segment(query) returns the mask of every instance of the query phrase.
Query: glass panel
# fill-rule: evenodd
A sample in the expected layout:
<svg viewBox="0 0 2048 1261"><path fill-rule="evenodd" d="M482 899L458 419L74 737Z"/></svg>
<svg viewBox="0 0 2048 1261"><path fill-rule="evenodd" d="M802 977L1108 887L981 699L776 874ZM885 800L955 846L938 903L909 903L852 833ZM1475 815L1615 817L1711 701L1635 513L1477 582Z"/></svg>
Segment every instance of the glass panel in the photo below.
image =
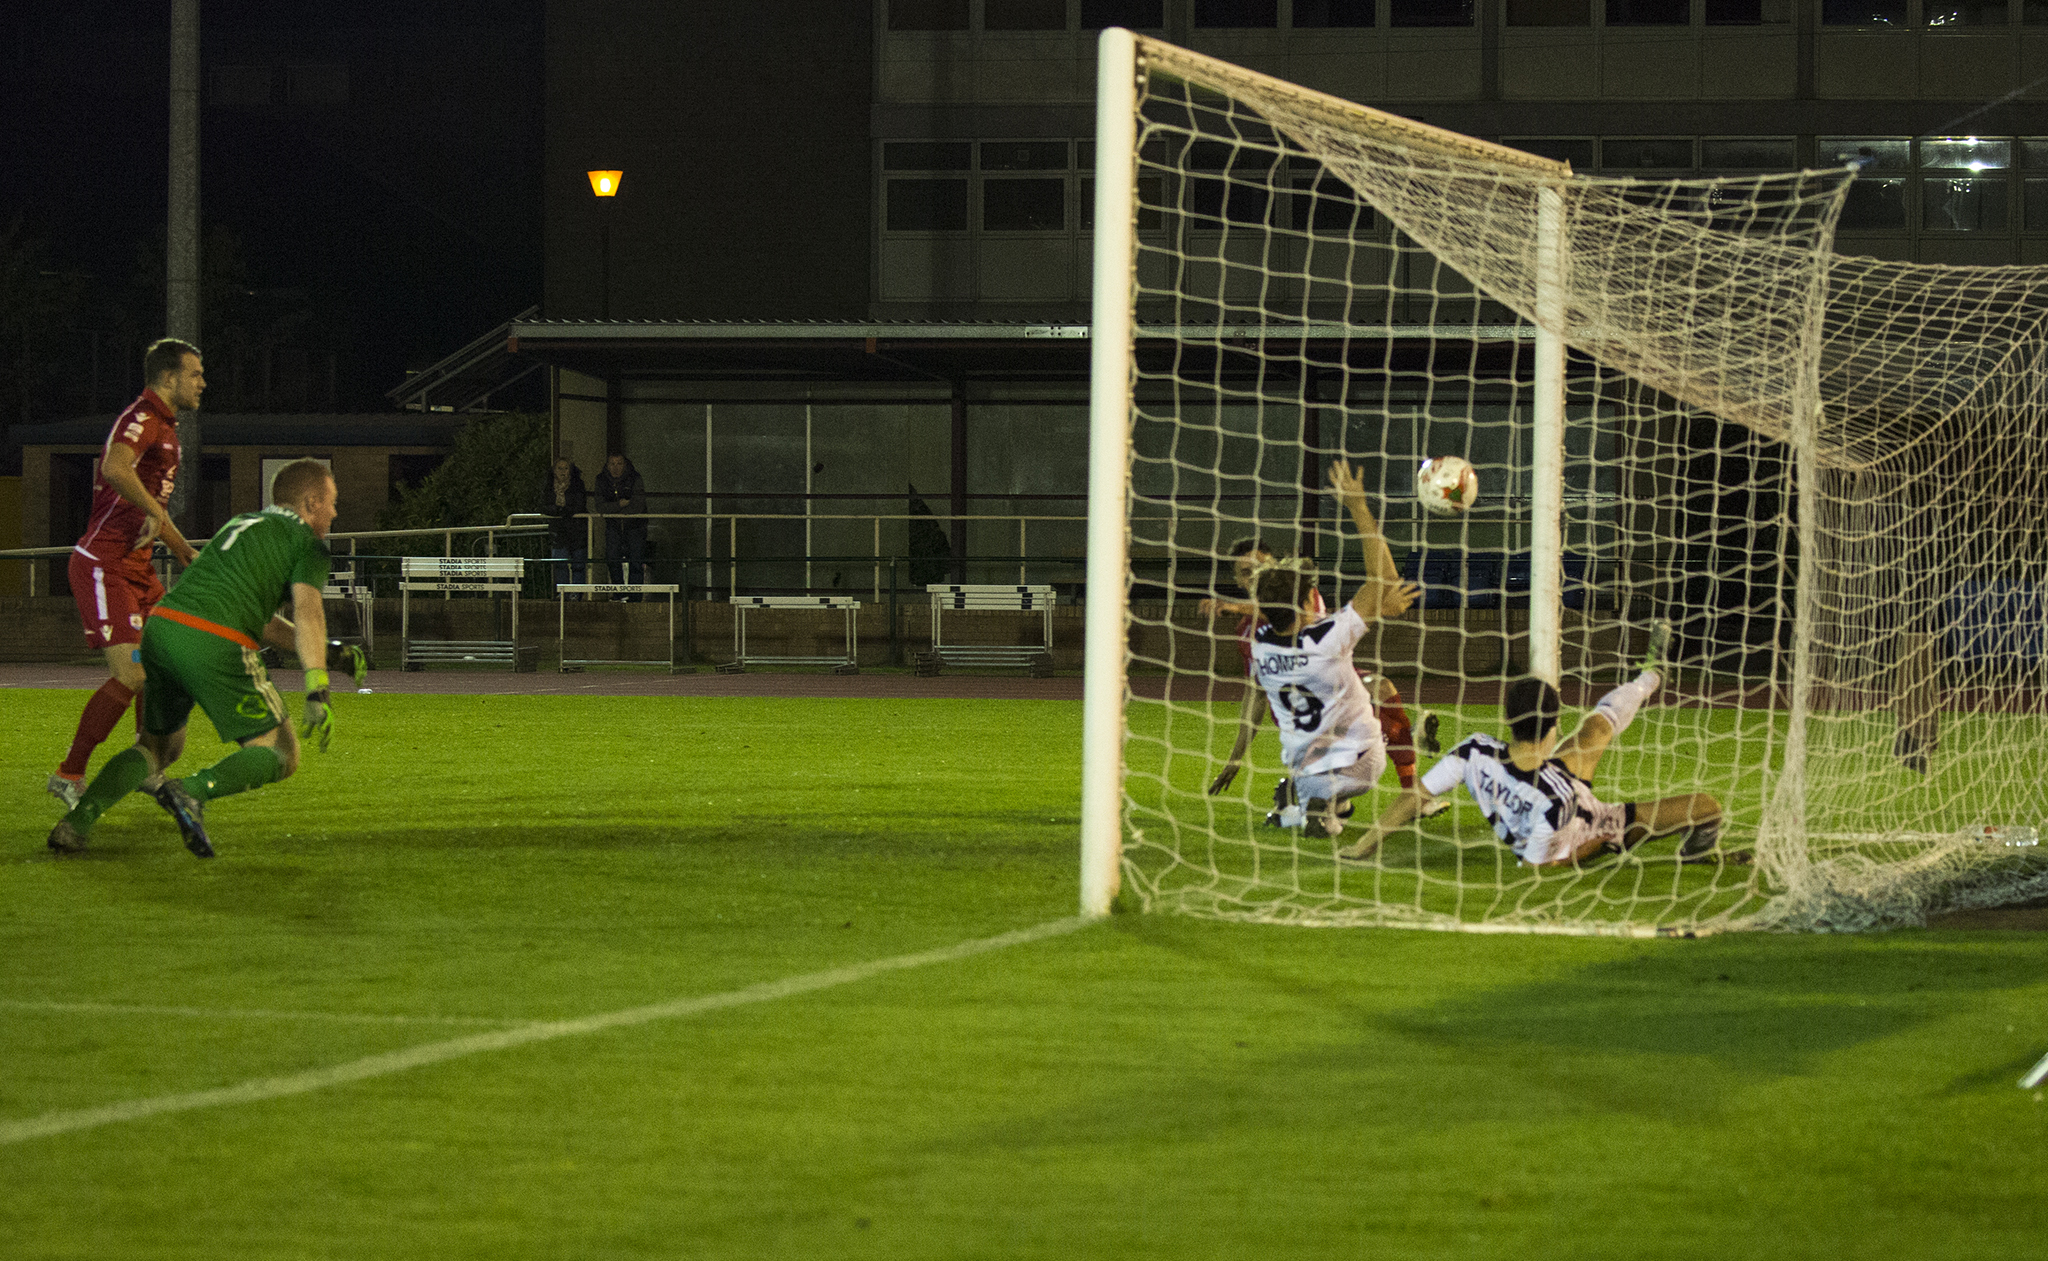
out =
<svg viewBox="0 0 2048 1261"><path fill-rule="evenodd" d="M939 171L968 170L971 166L971 145L967 142L884 142L884 169L913 171L924 170Z"/></svg>
<svg viewBox="0 0 2048 1261"><path fill-rule="evenodd" d="M1904 26L1907 22L1907 0L1822 0L1822 24L1832 26Z"/></svg>
<svg viewBox="0 0 2048 1261"><path fill-rule="evenodd" d="M1788 171L1797 169L1796 146L1791 138L1746 138L1742 139L1707 139L1702 142L1702 168L1711 171Z"/></svg>
<svg viewBox="0 0 2048 1261"><path fill-rule="evenodd" d="M1842 229L1903 229L1908 225L1905 199L1906 180L1897 178L1875 179L1860 176L1849 187L1839 224Z"/></svg>
<svg viewBox="0 0 2048 1261"><path fill-rule="evenodd" d="M1475 24L1474 0L1389 0L1390 27L1469 27Z"/></svg>
<svg viewBox="0 0 2048 1261"><path fill-rule="evenodd" d="M2024 210L2024 229L2030 232L2048 231L2048 179L2029 179L2024 182L2025 205Z"/></svg>
<svg viewBox="0 0 2048 1261"><path fill-rule="evenodd" d="M1199 28L1277 28L1279 19L1279 0L1194 0L1194 25Z"/></svg>
<svg viewBox="0 0 2048 1261"><path fill-rule="evenodd" d="M966 30L968 26L968 0L889 0L888 29L902 31L937 31Z"/></svg>
<svg viewBox="0 0 2048 1261"><path fill-rule="evenodd" d="M1081 26L1085 29L1100 29L1117 26L1139 29L1157 29L1163 27L1163 0L1081 0Z"/></svg>
<svg viewBox="0 0 2048 1261"><path fill-rule="evenodd" d="M1816 165L1822 167L1843 165L1862 158L1870 160L1864 165L1864 170L1910 170L1910 141L1905 138L1882 138L1823 136L1816 141Z"/></svg>
<svg viewBox="0 0 2048 1261"><path fill-rule="evenodd" d="M1974 171L2009 168L2011 164L2011 140L1993 139L1942 137L1922 140L1920 144L1920 165L1925 168L1965 169Z"/></svg>
<svg viewBox="0 0 2048 1261"><path fill-rule="evenodd" d="M1607 26L1637 26L1688 25L1690 21L1691 0L1605 0L1605 20Z"/></svg>
<svg viewBox="0 0 2048 1261"><path fill-rule="evenodd" d="M1271 201L1271 188L1216 176L1189 176L1185 184L1187 212L1192 216L1246 224L1264 224Z"/></svg>
<svg viewBox="0 0 2048 1261"><path fill-rule="evenodd" d="M1706 25L1755 25L1764 23L1763 0L1704 0L1704 21Z"/></svg>
<svg viewBox="0 0 2048 1261"><path fill-rule="evenodd" d="M2048 23L2048 0L2024 0L2022 11L2022 21L2029 24L2041 24Z"/></svg>
<svg viewBox="0 0 2048 1261"><path fill-rule="evenodd" d="M1076 165L1079 170L1093 170L1095 165L1096 142L1092 140L1085 140L1076 142Z"/></svg>
<svg viewBox="0 0 2048 1261"><path fill-rule="evenodd" d="M1591 7L1587 0L1507 0L1506 10L1507 24L1511 26L1591 26Z"/></svg>
<svg viewBox="0 0 2048 1261"><path fill-rule="evenodd" d="M983 229L993 231L1055 231L1065 229L1065 179L991 179L983 183Z"/></svg>
<svg viewBox="0 0 2048 1261"><path fill-rule="evenodd" d="M1547 138L1543 137L1504 137L1502 143L1510 147L1542 157L1570 163L1575 171L1584 172L1594 169L1594 142L1590 139Z"/></svg>
<svg viewBox="0 0 2048 1261"><path fill-rule="evenodd" d="M967 181L963 179L926 180L908 179L888 180L886 226L890 231L954 231L967 229Z"/></svg>
<svg viewBox="0 0 2048 1261"><path fill-rule="evenodd" d="M981 143L981 166L984 171L1021 171L1066 170L1068 165L1068 147L1066 141L1002 141Z"/></svg>
<svg viewBox="0 0 2048 1261"><path fill-rule="evenodd" d="M1601 145L1602 169L1610 171L1626 171L1643 169L1690 170L1693 165L1691 140L1657 139L1605 139Z"/></svg>
<svg viewBox="0 0 2048 1261"><path fill-rule="evenodd" d="M2004 178L1959 178L1925 177L1922 183L1923 231L2003 231L2008 227L2007 182Z"/></svg>
<svg viewBox="0 0 2048 1261"><path fill-rule="evenodd" d="M1297 29L1373 27L1376 23L1376 0L1294 0L1292 26Z"/></svg>
<svg viewBox="0 0 2048 1261"><path fill-rule="evenodd" d="M984 30L996 31L1065 30L1067 21L1067 0L984 0Z"/></svg>
<svg viewBox="0 0 2048 1261"><path fill-rule="evenodd" d="M2008 22L2008 0L1923 0L1924 19L1928 27L2004 25Z"/></svg>
<svg viewBox="0 0 2048 1261"><path fill-rule="evenodd" d="M1334 234L1354 234L1371 228L1376 220L1372 208L1361 200L1350 186L1337 177L1326 175L1312 182L1298 185L1292 199L1291 224L1295 229L1312 229L1318 232Z"/></svg>

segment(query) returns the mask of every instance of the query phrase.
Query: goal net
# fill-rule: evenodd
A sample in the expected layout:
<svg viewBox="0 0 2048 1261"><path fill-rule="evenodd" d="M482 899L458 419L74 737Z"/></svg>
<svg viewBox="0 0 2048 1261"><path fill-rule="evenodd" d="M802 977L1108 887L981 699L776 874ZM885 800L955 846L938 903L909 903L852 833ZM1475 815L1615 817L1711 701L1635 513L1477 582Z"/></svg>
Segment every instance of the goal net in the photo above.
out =
<svg viewBox="0 0 2048 1261"><path fill-rule="evenodd" d="M1143 909L1276 922L1632 934L1755 928L1855 929L1922 922L1930 912L2048 895L2048 861L2033 840L2048 814L2048 641L2044 635L2048 269L1927 267L1834 256L1833 229L1852 171L1671 182L1585 178L1561 163L1413 123L1125 32L1105 33L1099 122L1083 906L1104 910L1114 889ZM1398 794L1394 765L1337 837L1267 822L1284 769L1268 712L1234 783L1211 792L1237 734L1247 677L1238 555L1249 541L1313 569L1332 609L1366 579L1359 537L1326 480L1338 461L1358 469L1397 565L1424 590L1415 611L1370 625L1355 658L1418 733L1433 713L1442 749L1475 732L1506 736L1499 707L1505 682L1532 673L1560 685L1567 732L1605 690L1633 676L1655 623L1672 625L1659 691L1601 760L1593 788L1608 803L1708 792L1727 819L1716 860L1682 862L1672 838L1560 869L1522 866L1462 791L1359 863L1336 857ZM1478 502L1456 518L1425 514L1412 488L1419 460L1450 453L1479 470Z"/></svg>

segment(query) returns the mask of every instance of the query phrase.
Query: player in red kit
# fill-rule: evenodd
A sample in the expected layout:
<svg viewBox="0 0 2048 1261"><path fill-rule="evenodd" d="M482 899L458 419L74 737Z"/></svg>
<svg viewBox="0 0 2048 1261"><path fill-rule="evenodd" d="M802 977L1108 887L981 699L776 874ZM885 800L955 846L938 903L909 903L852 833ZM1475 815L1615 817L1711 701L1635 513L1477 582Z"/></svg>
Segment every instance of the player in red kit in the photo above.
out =
<svg viewBox="0 0 2048 1261"><path fill-rule="evenodd" d="M48 782L48 791L70 807L77 803L89 757L111 732L145 683L138 656L144 621L165 592L150 562L154 544L161 540L181 563L190 563L196 554L166 511L180 462L177 414L198 408L205 385L201 352L187 342L166 338L151 344L144 356L145 391L115 421L99 461L89 522L69 561L69 580L88 642L104 653L112 675L86 704L68 755Z"/></svg>

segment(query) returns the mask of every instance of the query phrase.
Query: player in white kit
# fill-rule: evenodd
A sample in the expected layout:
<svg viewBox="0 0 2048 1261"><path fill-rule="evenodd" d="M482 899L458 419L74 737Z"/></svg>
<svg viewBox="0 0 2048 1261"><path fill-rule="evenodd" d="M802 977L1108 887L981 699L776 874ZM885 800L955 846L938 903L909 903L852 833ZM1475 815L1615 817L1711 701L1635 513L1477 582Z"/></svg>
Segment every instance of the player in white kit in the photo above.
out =
<svg viewBox="0 0 2048 1261"><path fill-rule="evenodd" d="M1708 794L1687 794L1638 803L1608 804L1594 796L1591 785L1600 758L1662 681L1653 666L1669 628L1661 623L1653 635L1651 651L1637 677L1605 694L1571 737L1559 742L1560 699L1556 687L1540 679L1523 678L1508 686L1502 702L1511 740L1480 734L1465 739L1420 777L1417 789L1398 798L1359 842L1338 852L1346 859L1369 859L1387 835L1413 820L1426 802L1463 784L1499 838L1524 862L1538 867L1580 863L1600 853L1626 851L1651 838L1681 833L1680 862L1747 861L1747 855L1717 853L1723 810Z"/></svg>
<svg viewBox="0 0 2048 1261"><path fill-rule="evenodd" d="M1300 558L1281 559L1259 569L1252 585L1264 622L1254 633L1251 646L1253 679L1265 695L1278 729L1293 796L1304 804L1301 823L1334 836L1341 831L1347 800L1370 790L1387 767L1387 743L1370 694L1351 657L1369 622L1406 613L1420 595L1419 585L1401 580L1354 469L1340 463L1331 468L1331 481L1360 533L1369 576L1350 602L1332 615L1324 613L1312 562ZM1209 787L1212 795L1226 788L1239 769L1254 727L1242 722L1238 739L1223 771Z"/></svg>

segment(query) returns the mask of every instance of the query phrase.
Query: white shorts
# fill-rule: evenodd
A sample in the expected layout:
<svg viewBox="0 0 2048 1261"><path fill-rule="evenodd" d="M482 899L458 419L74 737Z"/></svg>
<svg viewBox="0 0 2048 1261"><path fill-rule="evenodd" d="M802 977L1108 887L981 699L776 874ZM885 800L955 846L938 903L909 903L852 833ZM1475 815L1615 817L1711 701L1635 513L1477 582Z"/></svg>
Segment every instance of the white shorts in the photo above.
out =
<svg viewBox="0 0 2048 1261"><path fill-rule="evenodd" d="M1317 799L1341 802L1370 791L1382 777L1388 762L1384 741L1375 741L1351 765L1326 771L1294 777L1293 784L1296 800L1303 803Z"/></svg>
<svg viewBox="0 0 2048 1261"><path fill-rule="evenodd" d="M1513 849L1523 861L1539 865L1567 860L1591 841L1619 844L1632 821L1633 810L1629 804L1611 805L1597 801L1588 785L1574 780L1577 811L1562 828L1539 840L1518 841Z"/></svg>

